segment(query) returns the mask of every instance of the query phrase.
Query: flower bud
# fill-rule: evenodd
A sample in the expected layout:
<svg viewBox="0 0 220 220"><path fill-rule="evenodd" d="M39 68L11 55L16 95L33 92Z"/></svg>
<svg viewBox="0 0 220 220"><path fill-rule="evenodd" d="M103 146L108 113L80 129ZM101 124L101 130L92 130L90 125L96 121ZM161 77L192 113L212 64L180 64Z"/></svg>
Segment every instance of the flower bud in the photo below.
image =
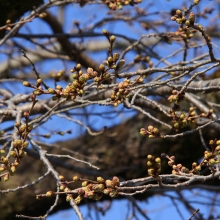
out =
<svg viewBox="0 0 220 220"><path fill-rule="evenodd" d="M5 165L1 165L3 166L0 166L0 172L5 171L6 170L6 166Z"/></svg>
<svg viewBox="0 0 220 220"><path fill-rule="evenodd" d="M195 20L195 14L192 12L191 11L188 19L191 24L194 24Z"/></svg>
<svg viewBox="0 0 220 220"><path fill-rule="evenodd" d="M29 82L25 81L24 80L23 85L26 87L31 87L31 84Z"/></svg>
<svg viewBox="0 0 220 220"><path fill-rule="evenodd" d="M10 150L10 156L16 158L17 156L16 152L12 150L11 152Z"/></svg>
<svg viewBox="0 0 220 220"><path fill-rule="evenodd" d="M140 134L144 136L144 135L148 134L146 130L144 129L146 128L141 128L140 130Z"/></svg>
<svg viewBox="0 0 220 220"><path fill-rule="evenodd" d="M152 160L153 156L151 155L147 155L147 159L150 160Z"/></svg>
<svg viewBox="0 0 220 220"><path fill-rule="evenodd" d="M74 199L76 204L79 204L83 199L84 198L80 195L78 196Z"/></svg>
<svg viewBox="0 0 220 220"><path fill-rule="evenodd" d="M37 84L39 84L39 86L42 82L42 79L40 78L38 79L37 80Z"/></svg>
<svg viewBox="0 0 220 220"><path fill-rule="evenodd" d="M179 10L176 10L176 15L178 15L178 17L182 17L182 13L181 10L177 9Z"/></svg>
<svg viewBox="0 0 220 220"><path fill-rule="evenodd" d="M100 183L102 184L95 184L92 186L92 190L95 192L102 192L103 191L105 187L104 184Z"/></svg>
<svg viewBox="0 0 220 220"><path fill-rule="evenodd" d="M72 195L70 194L69 193L66 197L66 201L68 202L72 199Z"/></svg>
<svg viewBox="0 0 220 220"><path fill-rule="evenodd" d="M81 64L78 63L76 66L76 70L79 71L81 70Z"/></svg>
<svg viewBox="0 0 220 220"><path fill-rule="evenodd" d="M148 130L149 132L153 132L154 128L154 127L150 125L149 127L148 125Z"/></svg>
<svg viewBox="0 0 220 220"><path fill-rule="evenodd" d="M16 171L16 167L15 166L11 166L11 168L10 168L12 173L14 173Z"/></svg>
<svg viewBox="0 0 220 220"><path fill-rule="evenodd" d="M114 188L114 184L113 181L109 180L106 180L105 183L107 188Z"/></svg>
<svg viewBox="0 0 220 220"><path fill-rule="evenodd" d="M0 155L3 154L5 154L5 150L4 149L0 149Z"/></svg>
<svg viewBox="0 0 220 220"><path fill-rule="evenodd" d="M210 166L214 166L216 163L215 159L211 158L213 159L210 159L208 163Z"/></svg>
<svg viewBox="0 0 220 220"><path fill-rule="evenodd" d="M112 35L109 40L110 40L110 43L113 44L116 38L114 35Z"/></svg>
<svg viewBox="0 0 220 220"><path fill-rule="evenodd" d="M61 181L65 181L65 179L63 175L59 175L59 180Z"/></svg>
<svg viewBox="0 0 220 220"><path fill-rule="evenodd" d="M73 181L79 181L79 177L78 176L74 176L73 179Z"/></svg>
<svg viewBox="0 0 220 220"><path fill-rule="evenodd" d="M114 62L113 61L113 59L110 55L110 57L108 57L107 61L110 63Z"/></svg>
<svg viewBox="0 0 220 220"><path fill-rule="evenodd" d="M126 60L122 59L117 63L116 70L118 70L124 66L125 62L125 61Z"/></svg>
<svg viewBox="0 0 220 220"><path fill-rule="evenodd" d="M108 36L109 34L109 32L105 29L103 29L102 32L105 36Z"/></svg>
<svg viewBox="0 0 220 220"><path fill-rule="evenodd" d="M156 163L161 163L161 160L158 156L155 160Z"/></svg>
<svg viewBox="0 0 220 220"><path fill-rule="evenodd" d="M116 190L112 190L109 194L110 197L117 197L118 196L118 192Z"/></svg>
<svg viewBox="0 0 220 220"><path fill-rule="evenodd" d="M3 179L5 182L9 180L9 174L6 174Z"/></svg>
<svg viewBox="0 0 220 220"><path fill-rule="evenodd" d="M193 161L192 166L194 169L197 165L197 163L195 162L194 163Z"/></svg>
<svg viewBox="0 0 220 220"><path fill-rule="evenodd" d="M147 165L148 167L152 167L153 165L154 164L150 161L147 161Z"/></svg>
<svg viewBox="0 0 220 220"><path fill-rule="evenodd" d="M118 177L116 176L114 176L112 180L113 182L118 184L120 182Z"/></svg>
<svg viewBox="0 0 220 220"><path fill-rule="evenodd" d="M64 187L66 186L62 185L58 188L62 191L66 188Z"/></svg>
<svg viewBox="0 0 220 220"><path fill-rule="evenodd" d="M155 175L154 170L155 169L148 169L148 173L150 176L154 176Z"/></svg>
<svg viewBox="0 0 220 220"><path fill-rule="evenodd" d="M102 64L100 64L99 69L102 73L103 72L105 71L105 66Z"/></svg>
<svg viewBox="0 0 220 220"><path fill-rule="evenodd" d="M100 183L104 183L106 181L101 177L97 177L97 182Z"/></svg>
<svg viewBox="0 0 220 220"><path fill-rule="evenodd" d="M83 181L82 183L82 187L86 187L88 185L88 181Z"/></svg>
<svg viewBox="0 0 220 220"><path fill-rule="evenodd" d="M50 88L48 88L48 93L51 94L56 94L56 91L54 89Z"/></svg>
<svg viewBox="0 0 220 220"><path fill-rule="evenodd" d="M117 62L120 56L120 54L116 52L117 53L114 53L113 57L113 61L116 62Z"/></svg>

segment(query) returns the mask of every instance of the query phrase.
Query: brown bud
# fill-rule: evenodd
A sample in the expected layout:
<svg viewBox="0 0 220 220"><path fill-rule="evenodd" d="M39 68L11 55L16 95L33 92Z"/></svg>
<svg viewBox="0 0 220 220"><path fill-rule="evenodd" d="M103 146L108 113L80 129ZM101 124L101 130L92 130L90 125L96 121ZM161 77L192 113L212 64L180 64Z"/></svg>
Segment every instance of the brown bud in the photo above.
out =
<svg viewBox="0 0 220 220"><path fill-rule="evenodd" d="M126 60L122 59L117 63L116 70L118 70L124 66L125 62L125 61Z"/></svg>
<svg viewBox="0 0 220 220"><path fill-rule="evenodd" d="M192 12L191 11L188 19L191 24L194 24L195 20L195 14Z"/></svg>
<svg viewBox="0 0 220 220"><path fill-rule="evenodd" d="M120 56L120 54L116 52L117 53L114 53L113 57L113 61L116 62L117 62Z"/></svg>

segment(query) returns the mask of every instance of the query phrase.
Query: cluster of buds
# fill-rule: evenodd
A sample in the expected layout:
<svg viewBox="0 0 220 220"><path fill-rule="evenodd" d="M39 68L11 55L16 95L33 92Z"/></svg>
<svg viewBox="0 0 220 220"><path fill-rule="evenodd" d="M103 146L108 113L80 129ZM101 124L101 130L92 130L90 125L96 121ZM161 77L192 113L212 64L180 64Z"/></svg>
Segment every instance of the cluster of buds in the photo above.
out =
<svg viewBox="0 0 220 220"><path fill-rule="evenodd" d="M189 173L189 169L182 165L183 164L177 164L176 166L175 161L175 156L168 156L167 154L163 153L161 155L162 158L166 158L168 161L168 165L172 167L172 174L177 175L185 174Z"/></svg>
<svg viewBox="0 0 220 220"><path fill-rule="evenodd" d="M102 88L102 86L100 86L100 84L101 82L106 80L110 79L111 75L107 72L110 68L105 68L105 65L104 64L100 64L99 69L101 73L100 76L96 76L94 79L94 82L98 84L96 85L99 85L98 89L99 88ZM106 62L108 62L107 60ZM105 64L105 61L104 62Z"/></svg>
<svg viewBox="0 0 220 220"><path fill-rule="evenodd" d="M4 176L4 181L6 181L8 180L10 175L14 175L12 174L15 173L17 167L20 163L20 160L27 155L26 151L24 150L28 147L28 143L26 140L27 134L31 131L31 127L29 126L23 125L19 126L17 122L15 126L19 129L18 130L19 134L21 138L22 139L17 139L13 141L13 148L10 152L9 157L4 156L5 154L5 150L3 149L0 150L1 159L0 162L2 164L0 167L0 172L6 172L0 176ZM12 162L11 163L10 158L14 158L14 161Z"/></svg>
<svg viewBox="0 0 220 220"><path fill-rule="evenodd" d="M137 63L142 62L140 61L148 63L149 68L152 68L153 66L153 62L151 60L150 56L148 56L136 55L134 59L134 62Z"/></svg>
<svg viewBox="0 0 220 220"><path fill-rule="evenodd" d="M204 158L203 162L205 166L206 165L210 167L213 172L215 168L220 161L220 140L210 140L210 142L209 143L212 149L212 151L211 152L207 151L204 152Z"/></svg>
<svg viewBox="0 0 220 220"><path fill-rule="evenodd" d="M195 14L192 12L191 11L187 20L186 18L181 11L182 10L177 9L179 10L176 10L176 14L175 15L171 17L171 20L175 21L179 24L184 24L189 27L189 26L193 26L195 21Z"/></svg>
<svg viewBox="0 0 220 220"><path fill-rule="evenodd" d="M149 138L160 137L160 134L158 128L156 128L151 125L149 127L148 125L147 131L145 128L141 128L140 130L140 134L144 136L148 135Z"/></svg>
<svg viewBox="0 0 220 220"><path fill-rule="evenodd" d="M200 115L196 114L195 107L190 107L187 115L183 111L181 114L177 115L176 111L172 109L170 110L171 118L172 116L173 128L177 131L179 131L179 129L184 127L188 125L190 123L195 123L195 120L201 117L208 118L212 118L213 110L214 109L210 109L207 113L201 113Z"/></svg>
<svg viewBox="0 0 220 220"><path fill-rule="evenodd" d="M133 6L134 5L142 2L142 0L102 0L109 8L109 9L113 10L120 9L118 10L122 9L123 6L129 5Z"/></svg>
<svg viewBox="0 0 220 220"><path fill-rule="evenodd" d="M78 194L75 198L75 199L73 197L73 195L70 188L67 187L68 182L66 181L65 180L63 176L59 176L60 184L60 190L63 191L67 193L66 200L69 201L72 199L74 199L77 205L78 204L85 198L96 200L100 200L101 199L103 195L107 195L111 197L115 197L119 195L118 194L117 188L119 185L119 178L115 176L110 180L105 180L105 179L101 177L97 177L97 180L95 181L88 180L84 180L78 177L79 176L74 176L73 179L74 182L79 181L83 181L82 183L82 187L79 188L74 192ZM45 196L51 196L55 194L51 191L50 191L45 194ZM43 195L39 196L42 197L42 196Z"/></svg>
<svg viewBox="0 0 220 220"><path fill-rule="evenodd" d="M187 121L185 113L181 113L178 117L175 113L175 116L173 117L173 121L172 119L174 129L177 131L181 128L182 128L188 125L188 119Z"/></svg>
<svg viewBox="0 0 220 220"><path fill-rule="evenodd" d="M104 194L107 195L109 195L111 197L116 197L118 194L118 192L116 187L119 186L119 181L118 177L114 176L112 180L105 180L101 177L97 177L97 181L96 182L92 182L86 181L82 182L82 189L81 187L78 191L78 196L75 200L77 203L77 198L80 196L84 198L87 198L95 200L100 200Z"/></svg>
<svg viewBox="0 0 220 220"><path fill-rule="evenodd" d="M191 29L186 26L182 27L181 27L175 32L175 36L179 37L177 36L179 36L187 42L189 42L189 39L191 39L197 31L198 30Z"/></svg>
<svg viewBox="0 0 220 220"><path fill-rule="evenodd" d="M116 52L116 53L113 54L112 52L112 48L114 43L116 39L117 38L113 35L110 35L110 32L105 29L103 29L102 32L108 40L110 44L109 50L110 56L106 59L108 60L103 61L103 62L105 66L101 66L100 64L100 70L102 73L106 72L106 70L105 65L106 66L108 71L110 69L117 70L118 70L124 66L125 62L125 60L123 59L118 59L120 58L120 54Z"/></svg>
<svg viewBox="0 0 220 220"><path fill-rule="evenodd" d="M190 123L194 123L195 121L195 120L200 116L196 115L195 108L190 106L189 111L187 116L183 111L181 114L177 115L175 111L172 108L170 112L170 113L172 117L173 127L176 131L179 131L179 129L184 127L188 125Z"/></svg>
<svg viewBox="0 0 220 220"><path fill-rule="evenodd" d="M41 78L39 78L38 80L37 78L36 85L32 85L30 82L26 81L23 82L23 86L33 88L35 89L33 92L34 95L37 96L45 93L43 89L42 84L43 82Z"/></svg>
<svg viewBox="0 0 220 220"><path fill-rule="evenodd" d="M149 155L147 157L148 174L153 177L157 177L160 174L161 170L161 159L159 157L155 158L153 157L155 156Z"/></svg>
<svg viewBox="0 0 220 220"><path fill-rule="evenodd" d="M28 146L27 138L28 134L32 131L33 127L32 125L28 124L28 120L32 109L29 111L25 111L23 115L26 121L26 123L25 124L21 124L18 122L15 123L14 126L17 130L17 135L19 138L13 140L12 145L13 148L10 148L10 153L6 156L4 156L5 152L4 148L0 150L0 155L2 155L1 157L0 164L2 164L0 167L0 172L4 172L5 171L6 172L0 175L0 181L2 176L4 176L4 181L5 181L9 180L9 176L14 174L16 170L16 168L20 163L21 159L27 155L27 153L25 150ZM35 96L31 95L33 102L32 108L33 108L37 101L35 100ZM13 162L12 163L12 159L9 158L13 158Z"/></svg>
<svg viewBox="0 0 220 220"><path fill-rule="evenodd" d="M105 72L106 70L105 65L107 68L108 69L118 70L124 66L125 62L125 60L124 59L120 59L119 61L120 54L119 56L119 52L118 54L117 52L112 55L114 56L109 56L106 61L105 59L103 62L105 66L102 67L101 65L100 68L101 72Z"/></svg>
<svg viewBox="0 0 220 220"><path fill-rule="evenodd" d="M64 89L61 85L57 85L55 89L51 88L46 89L48 90L43 90L43 88L41 84L43 83L42 79L38 79L36 83L36 85L33 85L25 80L23 83L24 86L34 88L33 94L36 96L39 95L46 94L50 94L54 95L52 98L54 101L60 99L62 96L62 98L66 98L66 100L73 100L78 96L82 96L84 93L84 87L85 87L88 80L93 79L99 74L91 68L87 68L87 73L83 73L81 69L81 64L78 64L70 71L75 74L73 74L73 82L68 84ZM53 74L52 77L57 81L59 81L64 75L64 71L60 70L57 74Z"/></svg>
<svg viewBox="0 0 220 220"><path fill-rule="evenodd" d="M175 157L173 156L168 156L167 154L163 153L161 155L162 158L166 158L168 161L168 165L172 167L172 174L179 175L185 174L189 174L200 175L200 172L203 166L208 166L212 173L216 172L218 164L220 163L220 140L214 139L216 140L210 140L210 142L209 143L212 149L212 151L205 151L203 160L198 164L195 162L192 163L192 169L190 170L181 164L175 164Z"/></svg>
<svg viewBox="0 0 220 220"><path fill-rule="evenodd" d="M128 90L131 84L130 80L129 79L125 79L124 81L119 83L116 87L114 87L111 95L111 99L113 103L113 104L115 107L119 105L120 103L124 102L125 99L129 97L129 90Z"/></svg>
<svg viewBox="0 0 220 220"><path fill-rule="evenodd" d="M168 101L171 102L177 103L183 100L184 98L184 91L183 93L179 93L177 90L173 90L171 95L168 97Z"/></svg>
<svg viewBox="0 0 220 220"><path fill-rule="evenodd" d="M56 89L49 88L48 91L48 93L53 94L55 95L51 98L54 100L56 100L62 97L62 98L66 98L66 100L73 100L77 97L75 96L81 96L84 94L84 90L83 90L86 85L87 81L96 77L98 73L91 68L89 68L87 69L87 73L83 73L81 69L81 64L77 64L72 70L71 68L71 72L74 73L72 77L73 77L73 82L68 84L65 88L61 88L63 87L59 85L56 86Z"/></svg>

